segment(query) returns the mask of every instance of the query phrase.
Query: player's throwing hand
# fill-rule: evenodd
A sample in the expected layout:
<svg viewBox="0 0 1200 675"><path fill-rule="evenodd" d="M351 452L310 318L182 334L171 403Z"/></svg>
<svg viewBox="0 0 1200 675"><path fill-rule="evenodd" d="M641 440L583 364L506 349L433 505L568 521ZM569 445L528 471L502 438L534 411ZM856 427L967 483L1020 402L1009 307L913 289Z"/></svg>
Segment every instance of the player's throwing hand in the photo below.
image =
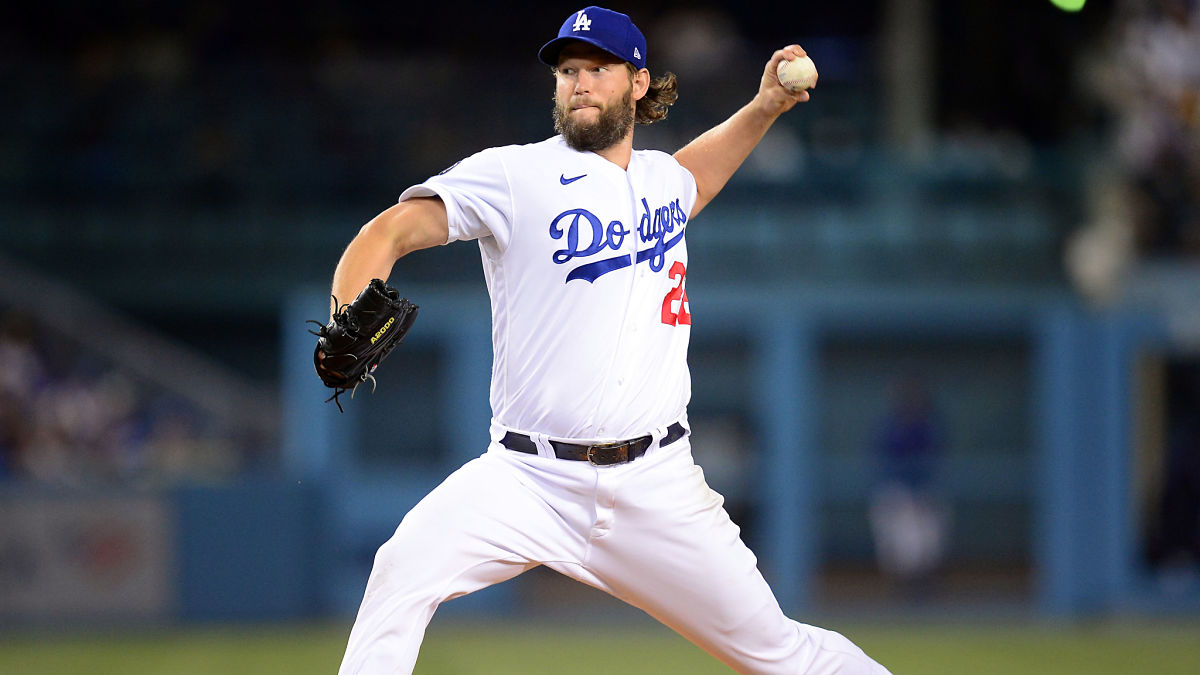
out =
<svg viewBox="0 0 1200 675"><path fill-rule="evenodd" d="M807 56L805 50L798 45L793 44L776 51L765 66L756 101L762 105L765 111L775 115L781 114L791 109L797 103L810 101L810 92L806 89L795 91L789 89L781 84L778 73L779 64L785 60L789 61Z"/></svg>

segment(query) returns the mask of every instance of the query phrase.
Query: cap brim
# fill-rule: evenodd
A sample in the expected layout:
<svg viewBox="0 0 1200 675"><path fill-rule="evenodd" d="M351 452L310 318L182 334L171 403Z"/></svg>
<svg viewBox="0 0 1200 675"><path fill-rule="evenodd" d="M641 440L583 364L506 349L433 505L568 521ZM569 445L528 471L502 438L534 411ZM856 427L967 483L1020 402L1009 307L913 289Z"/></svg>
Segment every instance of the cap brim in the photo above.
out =
<svg viewBox="0 0 1200 675"><path fill-rule="evenodd" d="M559 37L547 43L539 50L538 55L539 60L545 64L553 67L557 67L558 56L562 49L568 44L572 42L583 42L594 46L606 52L623 61L628 60L608 49L596 40L583 37Z"/></svg>

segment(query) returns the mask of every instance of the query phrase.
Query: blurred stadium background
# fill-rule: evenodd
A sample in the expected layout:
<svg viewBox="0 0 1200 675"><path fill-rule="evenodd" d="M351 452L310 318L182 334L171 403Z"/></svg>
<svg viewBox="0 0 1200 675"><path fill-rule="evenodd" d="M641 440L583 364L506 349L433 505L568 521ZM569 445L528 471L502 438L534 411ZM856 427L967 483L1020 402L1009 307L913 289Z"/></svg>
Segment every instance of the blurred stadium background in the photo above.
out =
<svg viewBox="0 0 1200 675"><path fill-rule="evenodd" d="M866 626L861 642L900 672L1195 672L1200 666L1200 247L1200 10L1194 0L1092 0L1074 14L1045 1L870 0L854 3L649 2L623 5L648 35L651 68L679 74L681 98L667 122L638 131L638 146L674 150L748 101L769 52L792 41L804 45L822 72L813 100L779 122L718 199L691 228L695 451L788 609L801 619L837 628ZM145 1L22 3L0 23L0 294L0 672L327 672L336 665L375 550L419 496L485 446L490 352L486 299L475 246L460 244L405 259L391 280L422 306L422 320L372 396L356 398L339 416L312 373L306 319L325 316L329 277L345 243L406 187L484 147L548 137L551 82L532 55L575 6L561 3L487 4L149 2ZM675 639L598 593L537 572L443 607L431 628L428 672L701 672L685 642L680 661L645 661ZM542 654L535 638L509 653L486 651L469 638L529 622L582 651L615 623L660 640L652 650L627 637L600 643L634 660L606 667ZM1135 634L1142 654L1175 654L1175 666L1106 655ZM1048 624L1072 636L1048 648L1031 635ZM461 648L493 656L481 666L452 660Z"/></svg>

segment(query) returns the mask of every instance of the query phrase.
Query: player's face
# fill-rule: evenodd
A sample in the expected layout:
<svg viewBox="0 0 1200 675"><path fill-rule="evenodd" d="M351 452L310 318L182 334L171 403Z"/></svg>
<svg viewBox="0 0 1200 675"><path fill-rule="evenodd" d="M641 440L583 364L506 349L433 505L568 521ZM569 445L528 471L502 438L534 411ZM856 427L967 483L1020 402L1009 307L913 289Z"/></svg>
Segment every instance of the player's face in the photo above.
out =
<svg viewBox="0 0 1200 675"><path fill-rule="evenodd" d="M616 145L632 132L634 118L633 79L624 62L608 53L585 44L569 45L560 53L559 64L555 72L556 82L554 117L555 129L562 134L570 146L580 151L600 151Z"/></svg>

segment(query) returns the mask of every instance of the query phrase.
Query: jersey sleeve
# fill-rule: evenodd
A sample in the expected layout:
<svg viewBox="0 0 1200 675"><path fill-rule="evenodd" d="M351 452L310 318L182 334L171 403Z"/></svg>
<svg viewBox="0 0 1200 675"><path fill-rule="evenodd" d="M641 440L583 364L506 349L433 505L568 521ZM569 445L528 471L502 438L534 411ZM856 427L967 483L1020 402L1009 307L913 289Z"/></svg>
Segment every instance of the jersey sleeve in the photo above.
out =
<svg viewBox="0 0 1200 675"><path fill-rule="evenodd" d="M494 237L501 250L506 248L512 228L512 196L502 155L495 149L489 149L468 157L443 172L405 190L398 200L402 202L415 197L439 197L446 206L449 229L448 242Z"/></svg>

